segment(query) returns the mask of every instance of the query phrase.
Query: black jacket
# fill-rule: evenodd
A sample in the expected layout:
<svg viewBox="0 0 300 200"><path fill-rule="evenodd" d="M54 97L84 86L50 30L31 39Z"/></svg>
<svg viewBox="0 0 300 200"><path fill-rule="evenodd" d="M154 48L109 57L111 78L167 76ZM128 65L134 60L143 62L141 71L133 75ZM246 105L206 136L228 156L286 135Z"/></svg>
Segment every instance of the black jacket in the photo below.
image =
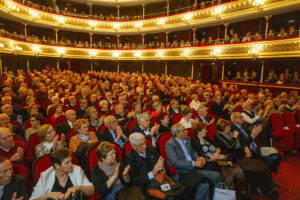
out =
<svg viewBox="0 0 300 200"><path fill-rule="evenodd" d="M130 151L126 157L127 162L131 167L130 171L130 175L132 183L140 187L144 188L144 186L150 183L150 181L148 177L148 173L152 171L160 156L156 149L154 147L148 146L147 145L146 154L146 159L142 158L136 151L132 150Z"/></svg>
<svg viewBox="0 0 300 200"><path fill-rule="evenodd" d="M151 135L146 135L143 129L140 128L139 124L136 125L132 128L131 133L137 132L142 133L145 137L151 141L152 141ZM152 126L150 123L150 131L152 127ZM154 135L155 138L157 135Z"/></svg>
<svg viewBox="0 0 300 200"><path fill-rule="evenodd" d="M170 107L168 111L170 115L172 115L176 114L175 110L171 107ZM181 107L178 108L179 113L181 113Z"/></svg>
<svg viewBox="0 0 300 200"><path fill-rule="evenodd" d="M17 194L17 198L23 197L23 200L27 200L28 199L27 195L26 188L25 178L22 176L16 175L12 175L12 178L10 183L4 187L4 192L2 197L1 200L11 200L14 192L18 193Z"/></svg>
<svg viewBox="0 0 300 200"><path fill-rule="evenodd" d="M59 124L57 129L59 133L67 135L66 136L67 139L68 137L68 135L71 129L72 129L69 124L68 122L64 122L64 123Z"/></svg>
<svg viewBox="0 0 300 200"><path fill-rule="evenodd" d="M111 143L115 143L114 139L111 133L107 127L103 132L99 133L97 133L97 135L100 141L106 141ZM123 140L121 141L126 142L122 139L124 138L120 138L120 140Z"/></svg>

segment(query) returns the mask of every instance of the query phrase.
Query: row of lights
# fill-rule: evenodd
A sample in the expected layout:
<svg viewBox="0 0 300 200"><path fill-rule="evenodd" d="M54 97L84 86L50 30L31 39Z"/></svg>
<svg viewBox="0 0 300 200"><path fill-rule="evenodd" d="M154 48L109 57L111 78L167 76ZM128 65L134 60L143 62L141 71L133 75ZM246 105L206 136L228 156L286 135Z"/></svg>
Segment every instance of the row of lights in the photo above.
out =
<svg viewBox="0 0 300 200"><path fill-rule="evenodd" d="M88 20L87 24L89 25L92 30L94 30L101 22L101 25L109 25L114 29L120 29L122 25L126 25L130 24L137 28L137 29L143 27L147 22L148 21L142 22L144 21L130 22L109 22L92 20ZM157 25L161 25L165 24L168 20L174 19L174 17L183 21L188 22L194 18L198 13L196 12L191 12L182 15L171 17L164 17L156 19L155 20L155 21ZM221 5L216 7L206 10L207 14L211 13L212 16L217 16L215 17L220 18L220 15L227 9L227 5ZM43 15L47 15L54 16L52 15L42 11L38 11L34 9L28 8L24 8L29 14L33 19L41 19L42 14ZM56 16L53 18L58 22L60 26L66 23L67 19L68 20L76 22L81 22L83 23L87 21L83 19L78 19L74 18L70 20L71 18L72 17ZM13 11L20 11L20 5L16 3L11 0L6 0L4 1L9 9ZM249 1L252 5L256 7L260 7L266 3L266 0L249 0ZM154 23L150 21L149 23Z"/></svg>

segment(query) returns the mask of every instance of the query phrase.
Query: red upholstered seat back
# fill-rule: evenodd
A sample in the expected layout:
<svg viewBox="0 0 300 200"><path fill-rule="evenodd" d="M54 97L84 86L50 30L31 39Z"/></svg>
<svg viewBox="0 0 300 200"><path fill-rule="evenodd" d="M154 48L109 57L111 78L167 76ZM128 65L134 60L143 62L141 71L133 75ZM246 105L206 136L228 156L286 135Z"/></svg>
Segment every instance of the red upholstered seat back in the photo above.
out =
<svg viewBox="0 0 300 200"><path fill-rule="evenodd" d="M67 119L65 115L61 116L55 119L55 126L58 127L60 123L61 124L65 122L67 122Z"/></svg>
<svg viewBox="0 0 300 200"><path fill-rule="evenodd" d="M172 118L172 123L175 124L179 122L183 116L181 113L176 113L178 114L174 114Z"/></svg>
<svg viewBox="0 0 300 200"><path fill-rule="evenodd" d="M150 122L153 126L154 125L157 123L158 125L159 121L159 120L157 116L155 116L151 118Z"/></svg>
<svg viewBox="0 0 300 200"><path fill-rule="evenodd" d="M25 177L25 180L27 192L29 192L31 189L32 184L31 183L31 179L29 169L26 163L20 162L14 162L12 163L13 167L13 170L14 174L20 175Z"/></svg>
<svg viewBox="0 0 300 200"><path fill-rule="evenodd" d="M194 133L194 131L190 128L191 129L187 129L187 132L191 140L193 140L195 136Z"/></svg>
<svg viewBox="0 0 300 200"><path fill-rule="evenodd" d="M132 149L132 147L129 141L126 141L123 146L123 150L125 157ZM146 139L147 145L148 146L152 146L152 144L150 140Z"/></svg>
<svg viewBox="0 0 300 200"><path fill-rule="evenodd" d="M131 131L134 126L138 124L138 121L137 120L133 120L129 122L128 127L129 134L131 134Z"/></svg>
<svg viewBox="0 0 300 200"><path fill-rule="evenodd" d="M272 130L275 131L279 131L284 130L284 122L282 118L281 114L277 113L275 113L271 115L270 119L272 127Z"/></svg>
<svg viewBox="0 0 300 200"><path fill-rule="evenodd" d="M37 133L35 133L31 135L28 140L29 148L32 154L35 158L35 148L39 143L40 145L40 140Z"/></svg>
<svg viewBox="0 0 300 200"><path fill-rule="evenodd" d="M211 125L207 126L207 138L212 141L214 141L214 138L217 130L216 125L212 124L214 125Z"/></svg>
<svg viewBox="0 0 300 200"><path fill-rule="evenodd" d="M291 129L297 128L296 127L296 120L293 113L289 112L284 112L283 114L283 118L286 125Z"/></svg>
<svg viewBox="0 0 300 200"><path fill-rule="evenodd" d="M300 110L296 111L295 115L298 123L300 123Z"/></svg>

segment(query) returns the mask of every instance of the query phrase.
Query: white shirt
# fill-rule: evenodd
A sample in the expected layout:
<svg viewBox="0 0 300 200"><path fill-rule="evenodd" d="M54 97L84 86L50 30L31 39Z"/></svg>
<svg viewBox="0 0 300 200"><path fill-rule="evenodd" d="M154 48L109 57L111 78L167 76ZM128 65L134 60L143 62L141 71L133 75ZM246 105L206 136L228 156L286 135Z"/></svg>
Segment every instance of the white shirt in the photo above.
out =
<svg viewBox="0 0 300 200"><path fill-rule="evenodd" d="M198 101L192 100L192 102L190 104L190 108L194 109L195 110L199 109L198 108L201 104L199 100Z"/></svg>
<svg viewBox="0 0 300 200"><path fill-rule="evenodd" d="M255 117L251 119L248 115L242 112L241 115L242 113L243 119L244 121L249 124L252 124L259 120L261 118L259 116L255 115ZM243 110L249 113L250 115L250 112L246 110Z"/></svg>
<svg viewBox="0 0 300 200"><path fill-rule="evenodd" d="M188 129L192 127L193 119L191 119L188 121L187 121L183 118L182 118L179 123L183 125L185 128L186 129Z"/></svg>

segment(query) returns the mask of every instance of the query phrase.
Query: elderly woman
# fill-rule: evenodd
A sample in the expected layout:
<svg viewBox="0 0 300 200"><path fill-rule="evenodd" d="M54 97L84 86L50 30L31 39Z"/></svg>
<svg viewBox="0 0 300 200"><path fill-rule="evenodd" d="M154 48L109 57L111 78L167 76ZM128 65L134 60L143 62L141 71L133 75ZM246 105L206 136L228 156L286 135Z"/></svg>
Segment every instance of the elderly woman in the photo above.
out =
<svg viewBox="0 0 300 200"><path fill-rule="evenodd" d="M110 111L109 104L107 100L101 100L99 103L100 111L99 112L103 114L104 115L105 115Z"/></svg>
<svg viewBox="0 0 300 200"><path fill-rule="evenodd" d="M163 112L163 104L160 102L155 102L154 104L153 102L153 107L154 111L151 112L151 117L155 117L159 115L162 110Z"/></svg>
<svg viewBox="0 0 300 200"><path fill-rule="evenodd" d="M58 148L66 146L65 145L65 135L62 134L61 136L61 140L59 142L59 135L56 135L56 132L52 126L53 125L45 124L40 127L37 133L41 143L36 146L35 149L35 156L38 158L44 155L49 153Z"/></svg>
<svg viewBox="0 0 300 200"><path fill-rule="evenodd" d="M274 187L274 186L271 174L265 165L261 160L251 158L252 156L251 152L248 146L240 142L238 138L239 132L237 131L231 132L231 122L223 119L219 119L216 124L217 126L217 131L214 142L215 142L216 146L220 148L222 153L226 155L231 158L234 162L238 163L241 168L246 176L249 184L253 190L268 197L270 199L278 199L278 191Z"/></svg>
<svg viewBox="0 0 300 200"><path fill-rule="evenodd" d="M97 131L98 129L103 123L104 117L106 116L102 115L100 118L97 111L95 108L96 107L90 107L86 110L86 114L88 122L89 122L89 126L94 127Z"/></svg>
<svg viewBox="0 0 300 200"><path fill-rule="evenodd" d="M165 112L161 112L158 116L158 118L160 126L158 132L161 133L166 133L171 132L171 128L172 124L170 123L170 119L169 114Z"/></svg>
<svg viewBox="0 0 300 200"><path fill-rule="evenodd" d="M198 95L196 94L195 94L191 95L191 97L192 101L190 102L189 107L195 110L199 109L198 108L201 104L201 103L198 98Z"/></svg>
<svg viewBox="0 0 300 200"><path fill-rule="evenodd" d="M47 109L47 113L49 116L49 113L50 109L55 107L55 106L59 104L59 97L57 96L52 96L51 99L51 103L53 103L46 108Z"/></svg>
<svg viewBox="0 0 300 200"><path fill-rule="evenodd" d="M99 160L96 166L92 168L92 173L91 177L92 182L95 187L95 192L100 195L103 199L110 200L115 200L116 192L123 188L125 183L129 183L130 179L129 174L130 168L130 164L124 169L124 165L116 161L116 152L114 148L114 144L107 142L102 142L98 147L96 153Z"/></svg>
<svg viewBox="0 0 300 200"><path fill-rule="evenodd" d="M194 149L199 155L204 157L207 161L205 168L209 170L214 170L218 169L216 161L226 159L228 156L221 154L221 149L216 147L207 140L206 136L207 130L206 131L207 124L203 122L198 122L193 124L192 128L194 132L195 136L192 141L192 145ZM221 167L221 171L226 185L228 189L236 190L237 194L237 199L243 200L251 198L250 196L250 192L248 188L248 184L242 170L238 164L233 165L235 166Z"/></svg>
<svg viewBox="0 0 300 200"><path fill-rule="evenodd" d="M63 199L67 199L70 195L75 196L79 195L82 193L88 196L94 194L94 187L84 174L83 170L78 166L72 164L72 155L70 151L66 148L59 148L50 154L50 159L52 166L42 173L31 195L30 200Z"/></svg>
<svg viewBox="0 0 300 200"><path fill-rule="evenodd" d="M53 124L55 124L55 120L60 117L64 115L63 108L63 106L61 105L55 105L53 108L54 114L49 118L52 120Z"/></svg>
<svg viewBox="0 0 300 200"><path fill-rule="evenodd" d="M183 106L182 112L183 116L179 123L180 123L186 128L184 129L188 129L191 128L193 123L194 123L194 119L192 119L192 108L185 106L184 108Z"/></svg>
<svg viewBox="0 0 300 200"><path fill-rule="evenodd" d="M27 142L30 136L31 135L38 132L39 129L41 124L42 118L43 118L42 115L38 114L32 114L34 115L30 115L30 120L29 118L31 126L31 127L26 130L26 138Z"/></svg>
<svg viewBox="0 0 300 200"><path fill-rule="evenodd" d="M77 134L73 136L70 139L69 146L69 150L72 152L76 152L78 146L82 143L91 143L99 141L95 133L93 132L89 132L88 126L90 125L86 119L77 119L73 125L74 132Z"/></svg>

